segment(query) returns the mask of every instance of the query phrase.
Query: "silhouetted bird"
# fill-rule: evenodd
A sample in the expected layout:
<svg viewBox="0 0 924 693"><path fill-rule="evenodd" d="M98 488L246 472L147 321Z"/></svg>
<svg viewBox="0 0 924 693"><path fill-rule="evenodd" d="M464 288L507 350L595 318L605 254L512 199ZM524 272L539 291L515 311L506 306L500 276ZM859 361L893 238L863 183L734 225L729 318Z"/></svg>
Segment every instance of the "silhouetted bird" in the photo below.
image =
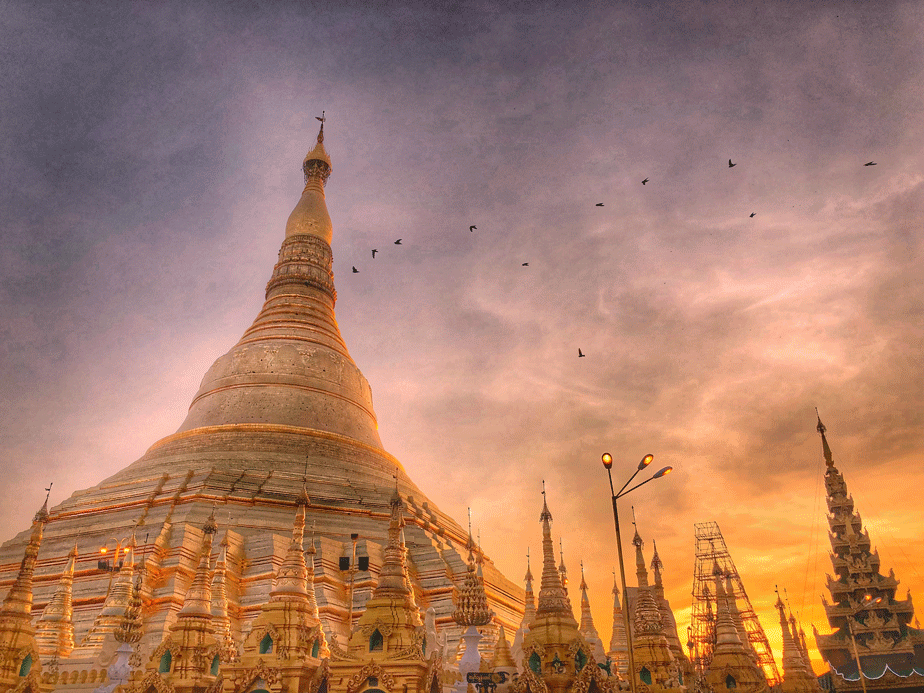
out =
<svg viewBox="0 0 924 693"><path fill-rule="evenodd" d="M731 168L737 165L738 164L733 163L731 159L729 159L728 163L728 167Z"/></svg>
<svg viewBox="0 0 924 693"><path fill-rule="evenodd" d="M642 185L646 185L649 180L650 180L649 178L645 178L642 182Z"/></svg>
<svg viewBox="0 0 924 693"><path fill-rule="evenodd" d="M584 355L582 351L579 347L578 351L579 353L578 352L579 357L585 357L585 353Z"/></svg>
<svg viewBox="0 0 924 693"><path fill-rule="evenodd" d="M752 212L749 216L751 218L753 218L755 216L757 216L755 215L757 214Z"/></svg>
<svg viewBox="0 0 924 693"><path fill-rule="evenodd" d="M602 203L598 203L594 206L602 207L605 205Z"/></svg>
<svg viewBox="0 0 924 693"><path fill-rule="evenodd" d="M374 259L375 256L378 251L376 250L378 249L372 249L372 258Z"/></svg>
<svg viewBox="0 0 924 693"><path fill-rule="evenodd" d="M530 263L526 262L521 264L523 265L521 266L526 267L530 265L528 264Z"/></svg>
<svg viewBox="0 0 924 693"><path fill-rule="evenodd" d="M393 243L397 245L401 245L402 239L399 238Z"/></svg>
<svg viewBox="0 0 924 693"><path fill-rule="evenodd" d="M477 229L477 226L473 225L471 225L470 228L470 232L472 232Z"/></svg>
<svg viewBox="0 0 924 693"><path fill-rule="evenodd" d="M876 162L871 161L865 164L863 165L865 166L872 166L877 165Z"/></svg>
<svg viewBox="0 0 924 693"><path fill-rule="evenodd" d="M352 268L352 272L355 273L359 273L359 271L354 265Z"/></svg>

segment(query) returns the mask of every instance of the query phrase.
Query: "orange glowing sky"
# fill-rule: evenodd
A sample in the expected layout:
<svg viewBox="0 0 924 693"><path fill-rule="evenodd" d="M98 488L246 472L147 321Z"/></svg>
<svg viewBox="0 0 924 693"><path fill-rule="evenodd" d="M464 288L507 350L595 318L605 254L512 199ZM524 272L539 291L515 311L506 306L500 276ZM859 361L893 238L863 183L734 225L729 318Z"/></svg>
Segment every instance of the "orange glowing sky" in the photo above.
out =
<svg viewBox="0 0 924 693"><path fill-rule="evenodd" d="M53 503L117 471L178 427L208 365L237 341L258 311L289 213L301 190L300 164L323 108L334 172L326 191L334 229L338 321L352 355L372 385L382 440L434 502L461 522L470 506L485 550L510 579L522 579L527 547L538 557L542 479L574 588L584 561L598 630L609 643L614 539L602 452L613 452L615 478L625 479L647 451L676 471L626 498L621 519L631 537L630 502L648 546L656 539L684 642L693 577L693 523L717 520L772 644L780 646L773 585L784 587L806 630L827 628L820 602L828 560L818 406L837 462L883 560L918 601L924 598L924 522L916 499L924 478L921 406L924 278L924 120L924 5L912 2L729 2L522 4L513 9L474 1L443 10L412 3L381 7L278 2L266 7L211 3L53 5L5 3L0 34L4 181L0 257L0 456L6 473L0 495L7 537L25 528L51 479Z"/></svg>

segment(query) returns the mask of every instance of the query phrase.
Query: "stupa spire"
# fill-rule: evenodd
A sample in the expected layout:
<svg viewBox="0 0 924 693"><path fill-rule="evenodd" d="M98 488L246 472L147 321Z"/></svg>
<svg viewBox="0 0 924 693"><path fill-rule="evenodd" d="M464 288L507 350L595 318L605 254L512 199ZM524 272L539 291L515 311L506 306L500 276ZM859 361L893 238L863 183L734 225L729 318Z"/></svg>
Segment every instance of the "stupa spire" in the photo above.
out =
<svg viewBox="0 0 924 693"><path fill-rule="evenodd" d="M227 529L220 543L219 556L213 573L211 585L211 611L216 637L223 647L219 653L222 662L230 662L236 654L236 647L234 641L227 594L227 571L228 551L230 544Z"/></svg>
<svg viewBox="0 0 924 693"><path fill-rule="evenodd" d="M551 528L552 516L548 508L545 487L543 481L543 507L540 517L543 534L542 544L543 550L543 568L538 599L536 616L554 613L568 613L574 619L563 583L555 561L554 546L551 534Z"/></svg>
<svg viewBox="0 0 924 693"><path fill-rule="evenodd" d="M660 636L664 638L666 647L667 642L664 634L660 610L655 599L648 581L648 574L643 553L644 543L636 528L633 539L633 543L636 548L636 556L638 587L634 628L635 634L639 636L645 635Z"/></svg>
<svg viewBox="0 0 924 693"><path fill-rule="evenodd" d="M595 658L599 662L605 661L605 653L602 641L593 621L588 593L588 588L585 577L583 561L581 563L581 581L580 585L581 595L581 618L579 627L579 631L591 647Z"/></svg>
<svg viewBox="0 0 924 693"><path fill-rule="evenodd" d="M295 598L300 600L307 597L307 568L304 553L303 540L307 505L309 501L307 491L303 484L303 492L298 501L296 513L293 523L292 538L285 558L276 575L276 582L270 593L270 601L283 601Z"/></svg>
<svg viewBox="0 0 924 693"><path fill-rule="evenodd" d="M778 610L781 627L783 647L782 661L783 669L783 682L780 689L785 693L795 693L799 691L816 691L820 690L817 680L807 667L803 660L800 648L793 636L788 619L785 612L785 606L778 592L778 598L775 605Z"/></svg>
<svg viewBox="0 0 924 693"><path fill-rule="evenodd" d="M187 618L207 619L211 623L211 569L210 556L214 536L217 531L217 524L215 520L214 508L203 526L203 536L197 569L192 583L186 594L183 606L178 615L178 621L181 622Z"/></svg>
<svg viewBox="0 0 924 693"><path fill-rule="evenodd" d="M525 598L524 615L521 623L521 627L525 626L527 627L531 624L536 612L535 596L533 590L533 576L531 572L530 566L529 549L527 549L527 570L524 578L525 584Z"/></svg>
<svg viewBox="0 0 924 693"><path fill-rule="evenodd" d="M57 589L42 613L36 625L36 641L40 655L47 659L54 657L61 659L66 658L74 648L74 638L72 590L76 560L78 555L76 540L68 556L67 563L61 575Z"/></svg>
<svg viewBox="0 0 924 693"><path fill-rule="evenodd" d="M623 614L623 607L620 598L620 591L617 582L617 577L614 569L613 574L613 625L609 647L608 656L616 662L617 671L624 674L628 669L628 643Z"/></svg>
<svg viewBox="0 0 924 693"><path fill-rule="evenodd" d="M816 407L817 423L817 430L821 436L822 442L823 453L826 465L828 468L832 468L834 465L832 453L826 438L826 428L822 422Z"/></svg>
<svg viewBox="0 0 924 693"><path fill-rule="evenodd" d="M510 645L507 639L503 622L499 626L498 636L491 662L491 667L493 670L502 669L511 669L515 671L517 667L512 655Z"/></svg>
<svg viewBox="0 0 924 693"><path fill-rule="evenodd" d="M21 682L23 677L27 675L35 668L34 679L41 670L37 646L35 640L35 630L31 622L33 576L44 528L49 518L47 506L48 495L45 502L33 518L32 529L17 576L0 608L0 689L9 690Z"/></svg>

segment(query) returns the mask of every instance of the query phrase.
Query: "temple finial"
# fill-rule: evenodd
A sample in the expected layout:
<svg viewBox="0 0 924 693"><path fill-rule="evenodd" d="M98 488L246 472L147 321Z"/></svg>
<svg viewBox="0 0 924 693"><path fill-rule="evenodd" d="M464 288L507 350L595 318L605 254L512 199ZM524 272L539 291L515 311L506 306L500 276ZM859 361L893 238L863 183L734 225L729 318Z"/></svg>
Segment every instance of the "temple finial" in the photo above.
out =
<svg viewBox="0 0 924 693"><path fill-rule="evenodd" d="M318 143L323 143L324 139L323 131L324 127L324 123L326 122L326 117L325 112L326 111L322 110L322 117L316 117L316 120L320 121L321 124L317 140Z"/></svg>
<svg viewBox="0 0 924 693"><path fill-rule="evenodd" d="M826 429L820 418L817 407L816 406L817 425L816 429L821 436L822 440L823 450L826 465L829 469L834 466L833 457L825 435Z"/></svg>
<svg viewBox="0 0 924 693"><path fill-rule="evenodd" d="M552 521L552 516L549 510L547 503L547 497L545 485L545 481L542 479L542 484L543 506L542 511L540 515L540 522Z"/></svg>
<svg viewBox="0 0 924 693"><path fill-rule="evenodd" d="M33 518L33 522L40 522L44 523L48 521L49 514L48 511L48 504L50 496L50 492L54 482L51 482L49 487L45 488L46 492L46 497L43 504Z"/></svg>

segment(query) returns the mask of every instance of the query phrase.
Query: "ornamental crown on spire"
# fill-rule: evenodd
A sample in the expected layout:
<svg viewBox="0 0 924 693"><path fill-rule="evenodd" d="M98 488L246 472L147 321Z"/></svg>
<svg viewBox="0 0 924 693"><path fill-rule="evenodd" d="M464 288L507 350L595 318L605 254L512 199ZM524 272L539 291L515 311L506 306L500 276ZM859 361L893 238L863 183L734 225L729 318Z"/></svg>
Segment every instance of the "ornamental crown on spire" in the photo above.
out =
<svg viewBox="0 0 924 693"><path fill-rule="evenodd" d="M303 163L303 169L306 184L313 180L319 180L323 186L325 185L332 172L332 167L330 157L324 146L324 124L327 120L322 110L322 117L316 117L321 123L315 147L306 156Z"/></svg>

